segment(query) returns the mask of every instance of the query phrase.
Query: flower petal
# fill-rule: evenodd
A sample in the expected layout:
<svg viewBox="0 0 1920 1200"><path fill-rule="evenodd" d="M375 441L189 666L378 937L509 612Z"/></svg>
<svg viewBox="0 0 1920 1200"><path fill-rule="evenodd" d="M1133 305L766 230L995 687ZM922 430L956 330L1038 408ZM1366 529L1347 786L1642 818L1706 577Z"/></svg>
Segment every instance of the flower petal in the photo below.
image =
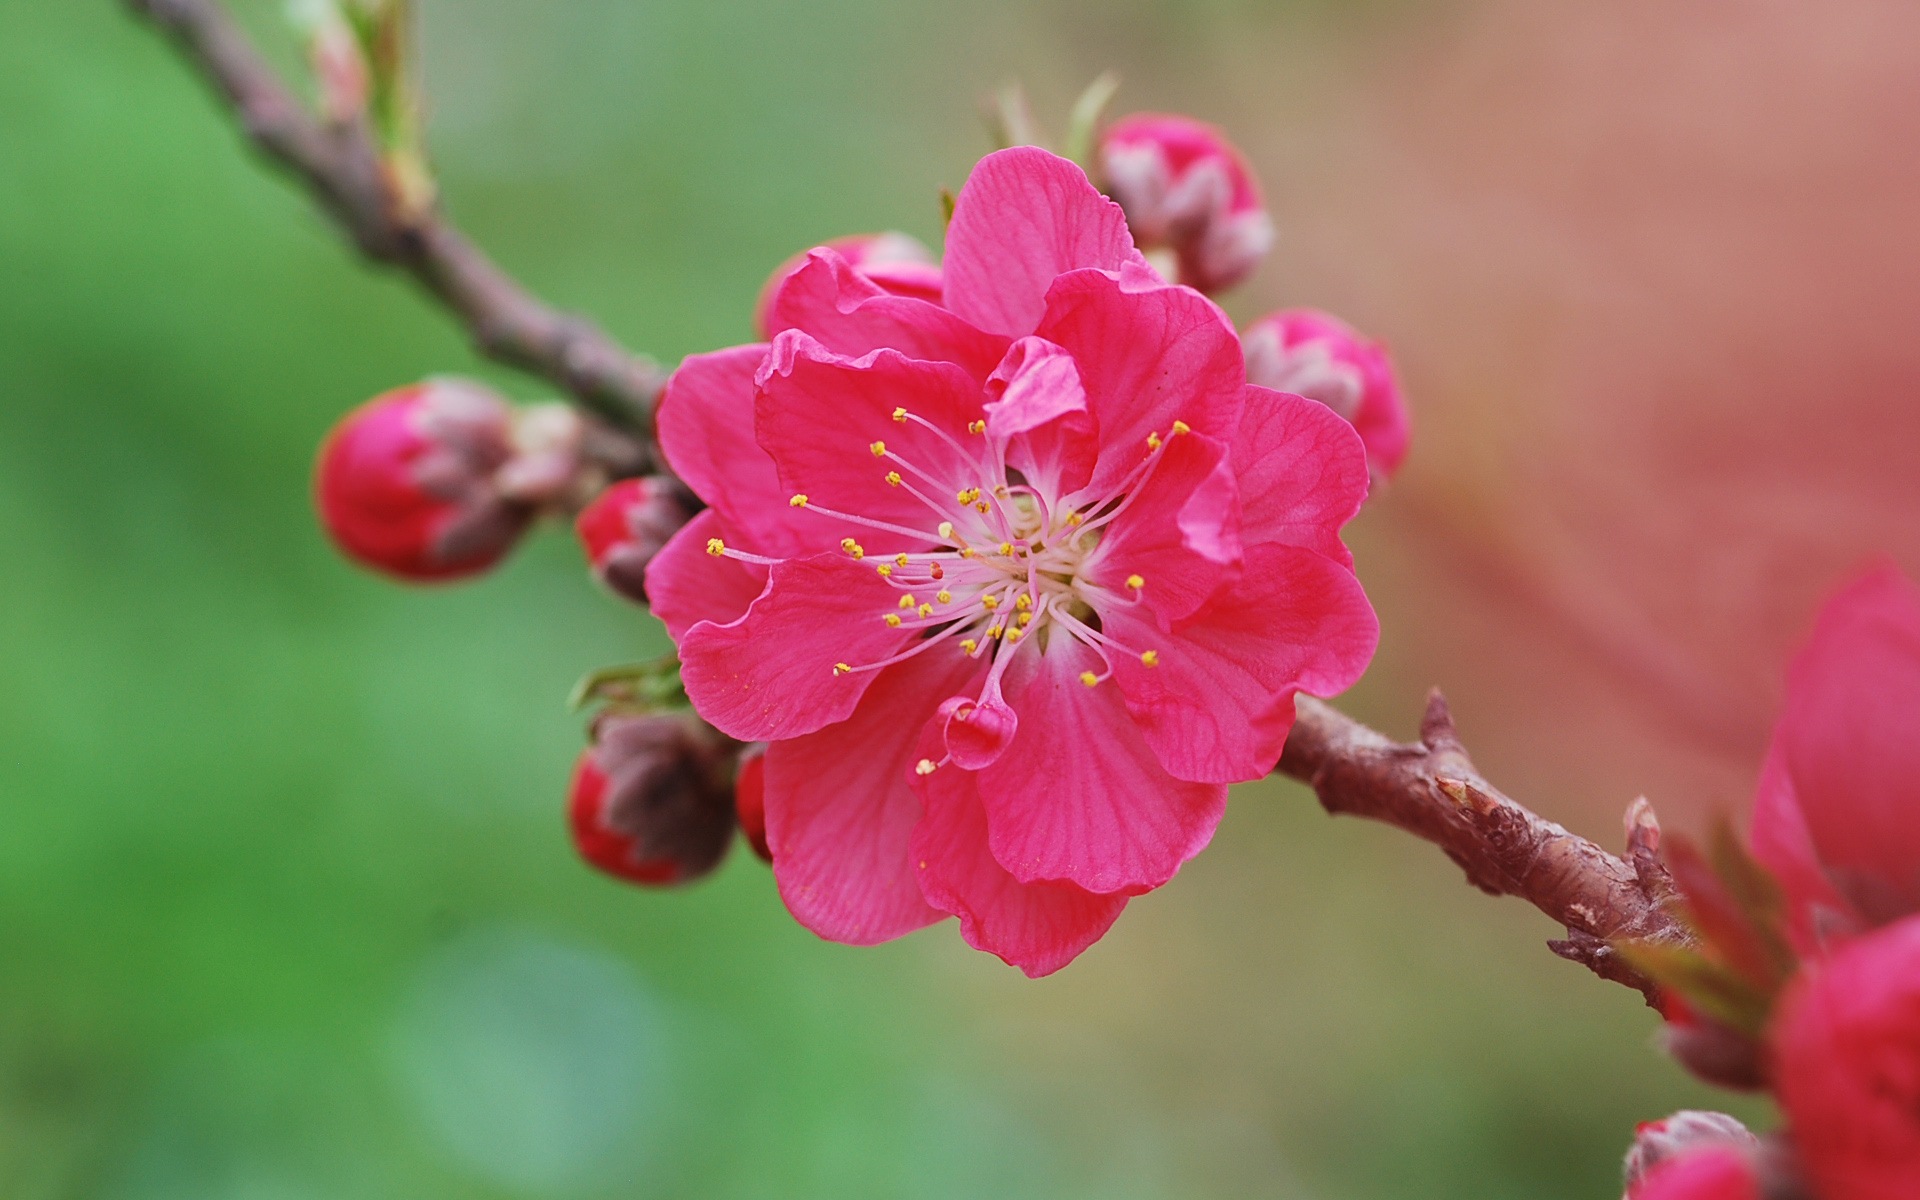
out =
<svg viewBox="0 0 1920 1200"><path fill-rule="evenodd" d="M1232 465L1239 490L1242 542L1247 545L1276 542L1305 547L1351 566L1351 555L1339 536L1340 529L1357 514L1370 487L1365 447L1353 427L1323 403L1249 384L1244 391L1245 402L1239 433L1233 442Z"/></svg>
<svg viewBox="0 0 1920 1200"><path fill-rule="evenodd" d="M1129 579L1138 575L1145 585L1140 594L1146 607L1166 623L1194 613L1236 571L1241 552L1237 533L1238 509L1232 475L1226 468L1227 446L1201 434L1172 437L1152 454L1160 456L1151 473L1130 493L1125 507L1104 530L1099 547L1084 561L1083 574L1095 586L1120 595L1132 594Z"/></svg>
<svg viewBox="0 0 1920 1200"><path fill-rule="evenodd" d="M895 938L940 918L922 896L909 843L922 811L911 787L916 730L928 723L939 700L974 683L984 667L964 658L935 651L882 670L846 720L804 736L771 743L766 754L767 833L780 894L797 921L826 939L854 944L871 944Z"/></svg>
<svg viewBox="0 0 1920 1200"><path fill-rule="evenodd" d="M719 514L711 509L699 513L672 537L647 566L645 578L650 611L665 624L671 637L678 642L694 624L703 621L725 624L739 619L765 588L767 568L707 552L709 540L717 536L726 542L732 535Z"/></svg>
<svg viewBox="0 0 1920 1200"><path fill-rule="evenodd" d="M1128 900L1124 895L1100 895L1065 882L1020 883L995 860L988 847L988 827L975 773L947 766L915 783L927 813L912 835L912 857L927 904L959 917L963 938L974 948L992 953L1034 978L1050 974L1073 960L1111 927ZM937 753L937 740L922 744L924 753Z"/></svg>
<svg viewBox="0 0 1920 1200"><path fill-rule="evenodd" d="M891 348L911 358L955 363L983 381L1005 354L1008 338L981 331L939 305L921 299L890 293L850 265L842 255L829 248L815 249L778 289L768 310L768 329L774 334L788 328L800 329L837 354L853 359L880 348Z"/></svg>
<svg viewBox="0 0 1920 1200"><path fill-rule="evenodd" d="M1818 949L1835 926L1851 927L1860 923L1821 868L1781 746L1771 746L1763 766L1752 813L1749 840L1754 857L1775 876L1788 898L1790 927L1796 946L1809 955Z"/></svg>
<svg viewBox="0 0 1920 1200"><path fill-rule="evenodd" d="M1080 490L1090 478L1097 450L1093 424L1075 362L1066 350L1031 336L1015 342L985 386L990 399L985 408L988 436L1006 447L1006 461L1024 475L1028 483L1044 495L1058 497Z"/></svg>
<svg viewBox="0 0 1920 1200"><path fill-rule="evenodd" d="M800 736L848 718L875 676L875 671L839 672L836 663L860 666L886 659L906 646L912 635L884 624L884 616L894 611L897 592L867 567L837 553L780 561L770 568L766 588L741 618L725 623L703 622L690 627L681 639L682 678L691 703L706 721L740 741L768 741Z"/></svg>
<svg viewBox="0 0 1920 1200"><path fill-rule="evenodd" d="M1076 271L1053 282L1036 334L1069 350L1076 360L1100 438L1101 456L1092 487L1103 489L1132 469L1150 433L1166 437L1177 419L1200 433L1231 443L1239 427L1245 375L1244 357L1237 334L1223 312L1199 293L1137 277L1118 278L1100 271Z"/></svg>
<svg viewBox="0 0 1920 1200"><path fill-rule="evenodd" d="M1225 783L1261 778L1276 766L1293 721L1295 691L1329 696L1348 687L1363 673L1378 643L1378 622L1357 578L1343 565L1297 546L1267 545L1248 549L1241 577L1165 636L1145 613L1117 605L1101 610L1104 630L1123 645L1156 652L1157 664L1149 669L1136 657L1118 656L1113 671L1129 711L1165 770L1179 779Z"/></svg>
<svg viewBox="0 0 1920 1200"><path fill-rule="evenodd" d="M1045 649L1023 652L1008 674L1008 698L1019 715L1019 729L1005 756L977 775L989 825L992 856L1021 882L1067 881L1093 892L1135 894L1164 884L1184 861L1205 847L1225 810L1225 785L1179 781L1165 771L1147 746L1115 687L1085 687L1080 674L1100 668L1100 659L1082 643L1056 634Z"/></svg>
<svg viewBox="0 0 1920 1200"><path fill-rule="evenodd" d="M956 200L948 232L944 263L946 306L981 329L1014 337L1034 332L1045 307L1048 290L1058 275L1081 268L1116 271L1128 262L1142 262L1120 208L1100 194L1077 165L1037 147L1022 146L999 151L979 160Z"/></svg>

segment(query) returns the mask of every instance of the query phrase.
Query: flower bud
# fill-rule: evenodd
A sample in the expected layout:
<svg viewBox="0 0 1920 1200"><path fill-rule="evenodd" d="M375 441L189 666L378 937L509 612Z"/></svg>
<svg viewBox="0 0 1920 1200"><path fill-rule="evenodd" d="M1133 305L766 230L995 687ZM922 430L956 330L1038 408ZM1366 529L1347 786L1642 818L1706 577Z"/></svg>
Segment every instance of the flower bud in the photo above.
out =
<svg viewBox="0 0 1920 1200"><path fill-rule="evenodd" d="M512 409L503 399L476 384L442 378L384 393L348 414L331 431L320 450L316 474L316 503L324 525L336 545L353 560L403 579L421 581L449 579L481 572L496 563L517 541L529 524L533 507L500 494L494 475L514 457Z"/></svg>
<svg viewBox="0 0 1920 1200"><path fill-rule="evenodd" d="M595 576L614 592L637 603L647 603L644 581L646 567L671 537L694 516L679 484L669 478L656 476L623 480L610 486L577 515L575 527Z"/></svg>
<svg viewBox="0 0 1920 1200"><path fill-rule="evenodd" d="M1363 440L1372 472L1377 478L1391 477L1407 454L1411 428L1398 380L1386 349L1330 314L1310 309L1276 311L1252 323L1242 335L1249 383L1319 401L1353 424Z"/></svg>
<svg viewBox="0 0 1920 1200"><path fill-rule="evenodd" d="M886 292L940 304L943 298L944 282L942 270L931 252L915 238L901 232L886 232L845 236L825 243L820 247L837 251L854 270ZM763 340L770 340L783 329L772 327L769 316L773 300L781 285L807 261L807 250L782 262L764 285L756 303L753 325Z"/></svg>
<svg viewBox="0 0 1920 1200"><path fill-rule="evenodd" d="M1675 992L1663 988L1659 1006L1666 1023L1658 1038L1663 1049L1692 1074L1711 1084L1735 1090L1754 1091L1766 1085L1764 1046L1748 1035L1696 1012Z"/></svg>
<svg viewBox="0 0 1920 1200"><path fill-rule="evenodd" d="M1810 963L1785 997L1773 1028L1774 1090L1787 1119L1800 1165L1815 1196L1837 1200L1895 1200L1920 1194L1920 916L1913 916L1844 944L1825 961Z"/></svg>
<svg viewBox="0 0 1920 1200"><path fill-rule="evenodd" d="M569 812L572 835L580 856L604 872L636 883L659 886L688 882L709 873L725 855L734 829L734 812L730 778L733 743L692 717L612 713L595 721L593 744L579 758L570 790Z"/></svg>
<svg viewBox="0 0 1920 1200"><path fill-rule="evenodd" d="M1750 1155L1726 1145L1699 1148L1659 1164L1642 1178L1629 1184L1625 1200L1763 1200L1760 1176Z"/></svg>
<svg viewBox="0 0 1920 1200"><path fill-rule="evenodd" d="M1726 1114L1699 1110L1682 1110L1658 1121L1643 1123L1637 1127L1635 1140L1625 1159L1623 1172L1630 1190L1659 1165L1699 1150L1719 1146L1745 1153L1756 1151L1760 1142L1740 1121Z"/></svg>
<svg viewBox="0 0 1920 1200"><path fill-rule="evenodd" d="M1183 116L1143 113L1121 119L1103 131L1097 153L1105 190L1123 207L1137 246L1151 258L1158 252L1169 252L1177 267L1176 280L1208 294L1224 290L1246 279L1272 247L1273 229L1257 183L1243 157L1218 128Z"/></svg>
<svg viewBox="0 0 1920 1200"><path fill-rule="evenodd" d="M737 819L743 835L754 850L765 862L772 863L772 857L766 837L764 766L765 746L754 745L742 751L735 783L735 803Z"/></svg>

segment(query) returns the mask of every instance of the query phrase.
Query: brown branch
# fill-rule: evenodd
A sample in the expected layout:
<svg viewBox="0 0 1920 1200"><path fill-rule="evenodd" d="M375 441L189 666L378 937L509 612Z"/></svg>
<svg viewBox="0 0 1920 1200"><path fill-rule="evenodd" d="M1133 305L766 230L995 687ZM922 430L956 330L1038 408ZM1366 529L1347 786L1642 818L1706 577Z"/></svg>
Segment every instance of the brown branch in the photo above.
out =
<svg viewBox="0 0 1920 1200"><path fill-rule="evenodd" d="M456 315L484 356L542 377L565 390L575 401L625 433L632 444L616 452L634 472L658 465L651 450L652 408L665 377L657 364L620 346L589 320L553 309L529 293L435 211L406 216L396 201L377 148L364 123L321 122L286 87L218 0L126 0L132 10L163 28L234 112L246 136L268 159L293 173L370 259L406 271Z"/></svg>
<svg viewBox="0 0 1920 1200"><path fill-rule="evenodd" d="M1567 939L1549 942L1552 951L1652 997L1651 984L1611 948L1617 939L1685 940L1686 934L1665 908L1672 887L1658 856L1658 825L1643 798L1628 813L1628 860L1543 819L1498 791L1478 774L1460 741L1443 697L1436 689L1430 696L1418 743L1398 744L1315 699L1299 697L1297 718L1278 770L1311 786L1329 813L1357 815L1385 822L1439 846L1464 871L1472 884L1491 894L1520 896L1568 929Z"/></svg>

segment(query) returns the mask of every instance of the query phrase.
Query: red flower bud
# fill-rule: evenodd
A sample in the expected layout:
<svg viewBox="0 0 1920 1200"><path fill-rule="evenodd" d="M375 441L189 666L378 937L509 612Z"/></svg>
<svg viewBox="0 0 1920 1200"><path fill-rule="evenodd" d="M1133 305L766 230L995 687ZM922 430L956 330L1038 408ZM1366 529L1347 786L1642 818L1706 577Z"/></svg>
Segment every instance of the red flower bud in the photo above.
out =
<svg viewBox="0 0 1920 1200"><path fill-rule="evenodd" d="M1636 1130L1635 1140L1625 1159L1624 1174L1630 1191L1653 1170L1670 1161L1710 1147L1723 1147L1746 1155L1757 1151L1760 1141L1738 1120L1726 1114L1699 1110L1681 1110L1659 1121L1643 1123Z"/></svg>
<svg viewBox="0 0 1920 1200"><path fill-rule="evenodd" d="M1252 323L1242 335L1249 383L1318 400L1354 425L1366 448L1369 465L1377 479L1392 476L1405 457L1410 443L1410 421L1391 359L1384 346L1366 338L1335 316L1312 309L1293 309L1272 313Z"/></svg>
<svg viewBox="0 0 1920 1200"><path fill-rule="evenodd" d="M831 240L820 247L838 252L855 271L886 292L936 303L942 303L944 287L943 271L929 250L918 240L901 232L887 232L852 235ZM770 340L786 326L776 328L770 318L773 301L782 284L806 262L810 250L791 257L775 269L763 287L755 306L754 326L763 340Z"/></svg>
<svg viewBox="0 0 1920 1200"><path fill-rule="evenodd" d="M568 800L571 831L579 854L598 869L636 883L658 886L689 882L710 872L726 854L735 824L729 776L734 745L695 719L657 715L608 714L595 722L594 743L578 760Z"/></svg>
<svg viewBox="0 0 1920 1200"><path fill-rule="evenodd" d="M1909 1200L1920 1193L1920 915L1843 944L1826 962L1810 964L1788 992L1774 1026L1775 1091L1786 1116L1799 1160L1815 1195L1824 1200Z"/></svg>
<svg viewBox="0 0 1920 1200"><path fill-rule="evenodd" d="M1177 265L1177 281L1208 293L1224 290L1246 279L1272 247L1273 228L1254 176L1240 153L1218 128L1183 116L1143 113L1125 117L1104 130L1097 155L1105 189L1123 208L1138 247L1151 258L1157 250L1170 252Z"/></svg>
<svg viewBox="0 0 1920 1200"><path fill-rule="evenodd" d="M1696 1077L1713 1084L1735 1090L1754 1091L1766 1087L1765 1048L1751 1036L1694 1012L1676 992L1661 990L1659 1006L1666 1023L1660 1035L1661 1047Z"/></svg>
<svg viewBox="0 0 1920 1200"><path fill-rule="evenodd" d="M1629 1185L1626 1200L1763 1200L1759 1175L1751 1158L1739 1150L1724 1146L1699 1149L1660 1164L1642 1179Z"/></svg>
<svg viewBox="0 0 1920 1200"><path fill-rule="evenodd" d="M359 563L410 581L446 580L483 571L501 559L526 530L534 509L527 504L502 497L493 477L513 456L513 412L506 402L478 385L456 380L434 380L384 393L351 412L336 425L321 447L316 470L316 503L325 528L339 549Z"/></svg>
<svg viewBox="0 0 1920 1200"><path fill-rule="evenodd" d="M647 603L644 580L647 565L673 535L694 516L677 482L661 476L623 480L610 486L577 515L575 527L594 574L614 592L637 603Z"/></svg>
<svg viewBox="0 0 1920 1200"><path fill-rule="evenodd" d="M742 752L735 784L735 803L737 819L743 835L755 851L765 861L771 864L772 858L766 835L764 764L765 747L753 746Z"/></svg>

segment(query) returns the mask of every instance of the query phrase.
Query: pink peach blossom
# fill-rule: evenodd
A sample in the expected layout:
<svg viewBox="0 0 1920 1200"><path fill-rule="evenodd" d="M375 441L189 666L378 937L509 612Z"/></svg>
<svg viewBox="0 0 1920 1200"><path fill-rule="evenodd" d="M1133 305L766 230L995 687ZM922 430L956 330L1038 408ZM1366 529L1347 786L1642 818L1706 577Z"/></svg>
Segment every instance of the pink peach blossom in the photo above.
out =
<svg viewBox="0 0 1920 1200"><path fill-rule="evenodd" d="M1107 190L1122 205L1139 248L1150 252L1166 250L1174 260L1178 281L1208 293L1224 290L1246 279L1273 246L1273 227L1252 171L1240 153L1217 127L1179 115L1140 113L1120 119L1103 131L1097 153Z"/></svg>
<svg viewBox="0 0 1920 1200"><path fill-rule="evenodd" d="M907 234L889 231L879 233L851 235L831 240L819 248L835 250L855 270L886 292L939 303L943 288L942 271L932 254L921 242ZM764 341L789 327L773 309L773 302L786 280L806 264L810 251L793 256L774 271L762 289L755 308L754 327Z"/></svg>
<svg viewBox="0 0 1920 1200"><path fill-rule="evenodd" d="M1317 310L1301 308L1274 312L1254 322L1242 333L1249 382L1280 391L1298 394L1323 403L1354 425L1365 445L1370 465L1379 478L1391 477L1408 453L1411 432L1409 417L1393 365L1385 347L1366 338L1338 318Z"/></svg>
<svg viewBox="0 0 1920 1200"><path fill-rule="evenodd" d="M1920 591L1891 566L1882 566L1842 590L1822 608L1813 634L1790 668L1786 706L1775 731L1756 798L1751 835L1754 854L1779 877L1793 902L1795 925L1804 945L1814 945L1825 935L1874 926L1920 910Z"/></svg>
<svg viewBox="0 0 1920 1200"><path fill-rule="evenodd" d="M739 741L765 741L764 806L776 880L795 917L825 938L876 943L955 914L968 941L1036 975L1060 968L1106 931L1128 899L1163 884L1212 837L1230 784L1273 769L1292 723L1295 692L1336 693L1361 674L1377 642L1377 624L1338 535L1368 491L1364 451L1354 429L1320 404L1246 384L1240 343L1223 313L1194 290L1166 284L1136 253L1122 214L1067 160L1027 146L984 158L959 195L949 233L942 304L887 292L830 249L817 251L782 284L770 307L787 326L773 341L689 358L672 378L659 411L660 442L675 471L710 505L655 558L646 580L655 609L679 644L687 693L705 719Z"/></svg>
<svg viewBox="0 0 1920 1200"><path fill-rule="evenodd" d="M1738 1149L1720 1146L1697 1150L1662 1163L1629 1187L1625 1200L1763 1200L1757 1171L1750 1157Z"/></svg>

